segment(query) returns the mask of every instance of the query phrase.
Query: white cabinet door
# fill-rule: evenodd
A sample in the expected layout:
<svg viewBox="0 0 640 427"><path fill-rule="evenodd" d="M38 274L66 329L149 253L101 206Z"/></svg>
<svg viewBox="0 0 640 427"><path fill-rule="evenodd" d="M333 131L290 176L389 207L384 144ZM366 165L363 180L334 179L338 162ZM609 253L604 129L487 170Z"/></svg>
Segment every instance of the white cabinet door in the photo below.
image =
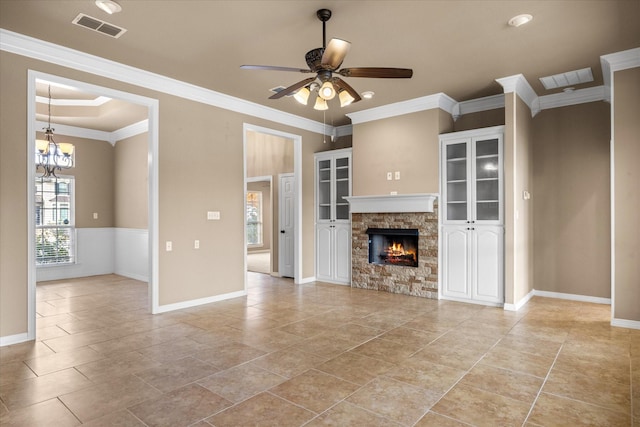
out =
<svg viewBox="0 0 640 427"><path fill-rule="evenodd" d="M333 255L332 246L333 246L332 229L330 225L326 224L317 225L316 230L317 230L316 237L316 258L317 270L316 275L318 280L331 280L333 275L333 267L332 263L333 259Z"/></svg>
<svg viewBox="0 0 640 427"><path fill-rule="evenodd" d="M335 256L335 279L341 282L349 283L351 279L351 228L349 224L339 224L334 226L333 231L335 246L334 250Z"/></svg>
<svg viewBox="0 0 640 427"><path fill-rule="evenodd" d="M460 298L467 299L471 297L471 272L470 263L469 240L470 234L466 227L458 226L443 227L442 246L443 253L442 258L443 271L442 272L443 295L447 297Z"/></svg>
<svg viewBox="0 0 640 427"><path fill-rule="evenodd" d="M497 226L475 226L472 232L473 234L471 251L473 255L473 275L474 283L472 287L472 299L487 302L499 303L503 302L503 227Z"/></svg>

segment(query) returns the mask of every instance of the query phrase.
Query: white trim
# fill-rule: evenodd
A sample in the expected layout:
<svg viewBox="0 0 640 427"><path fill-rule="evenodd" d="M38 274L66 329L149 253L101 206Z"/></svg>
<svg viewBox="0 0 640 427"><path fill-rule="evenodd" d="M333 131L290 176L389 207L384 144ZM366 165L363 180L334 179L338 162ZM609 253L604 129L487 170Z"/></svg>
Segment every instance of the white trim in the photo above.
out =
<svg viewBox="0 0 640 427"><path fill-rule="evenodd" d="M454 108L453 116L455 121L461 116L467 114L484 111L495 109L504 108L505 104L505 99L504 94L500 94L491 96L464 101L457 103Z"/></svg>
<svg viewBox="0 0 640 427"><path fill-rule="evenodd" d="M531 290L527 295L515 304L505 303L504 306L504 310L507 311L515 311L513 312L520 310L524 305L528 303L531 298L535 295L535 290Z"/></svg>
<svg viewBox="0 0 640 427"><path fill-rule="evenodd" d="M111 145L115 145L117 141L138 135L148 131L148 119L146 119L141 121L110 132L60 124L52 124L55 135L61 135L109 142ZM48 122L36 121L36 129L43 129L48 127Z"/></svg>
<svg viewBox="0 0 640 427"><path fill-rule="evenodd" d="M617 327L621 327L631 329L636 329L640 330L640 321L613 318L611 321L611 326Z"/></svg>
<svg viewBox="0 0 640 427"><path fill-rule="evenodd" d="M451 301L480 305L492 307L503 307L505 303L497 303L485 301L477 300L462 298L451 297L451 296L440 295L439 298L440 300Z"/></svg>
<svg viewBox="0 0 640 427"><path fill-rule="evenodd" d="M550 298L569 300L575 301L592 303L610 305L612 300L609 298L596 297L592 296L574 294L562 293L537 290L533 290L534 296Z"/></svg>
<svg viewBox="0 0 640 427"><path fill-rule="evenodd" d="M343 197L349 202L351 213L391 213L414 212L433 212L434 201L438 198L438 193L425 193L423 194L383 195L369 196L357 196Z"/></svg>
<svg viewBox="0 0 640 427"><path fill-rule="evenodd" d="M156 314L183 309L189 308L197 306L221 301L245 296L247 295L247 291L243 290L214 296L191 300L181 302L177 303L167 304L158 306L157 311L154 313Z"/></svg>
<svg viewBox="0 0 640 427"><path fill-rule="evenodd" d="M27 267L27 340L35 340L36 336L36 270L35 247L35 177L36 169L32 154L27 156L27 165L26 169L27 173L26 181L27 189ZM27 153L32 153L30 147L34 147L36 130L35 128L36 106L35 100L36 90L36 74L33 70L28 70L27 87L27 139L25 142L27 149Z"/></svg>
<svg viewBox="0 0 640 427"><path fill-rule="evenodd" d="M33 340L35 338L31 338L28 333L17 334L13 335L0 337L0 347L2 347L17 344L24 342Z"/></svg>
<svg viewBox="0 0 640 427"><path fill-rule="evenodd" d="M608 101L607 90L606 86L596 86L577 90L567 93L563 92L542 96L538 98L538 103L541 110L549 109L592 102L603 101Z"/></svg>
<svg viewBox="0 0 640 427"><path fill-rule="evenodd" d="M640 67L640 47L601 56L601 64L607 63L611 73L612 72L619 71L636 67Z"/></svg>
<svg viewBox="0 0 640 427"><path fill-rule="evenodd" d="M525 77L521 74L495 79L498 83L502 85L505 93L515 92L526 104L529 108L533 118L540 110L539 102L537 95Z"/></svg>
<svg viewBox="0 0 640 427"><path fill-rule="evenodd" d="M353 127L350 123L349 125L345 125L336 127L334 129L334 135L335 137L339 137L348 135L352 135Z"/></svg>
<svg viewBox="0 0 640 427"><path fill-rule="evenodd" d="M295 231L295 238L294 251L295 255L294 266L294 283L299 284L302 279L303 247L302 192L302 136L247 123L243 123L243 175L245 179L244 189L246 202L246 137L247 131L251 131L273 135L292 140L294 145L294 157L295 205L294 211ZM247 251L246 246L246 233L244 233L245 269L245 291L247 288L247 280L246 255ZM246 215L244 215L244 230L246 230Z"/></svg>
<svg viewBox="0 0 640 427"><path fill-rule="evenodd" d="M93 107L97 107L102 105L112 100L111 98L103 96L99 96L94 99L51 99L47 97L40 96L36 96L36 103L46 104L51 103L51 105L62 106Z"/></svg>
<svg viewBox="0 0 640 427"><path fill-rule="evenodd" d="M149 128L149 121L150 120L146 119L129 125L111 132L110 137L110 142L115 145L118 141L138 135L147 132Z"/></svg>
<svg viewBox="0 0 640 427"><path fill-rule="evenodd" d="M0 49L12 53L59 65L126 83L232 111L321 134L326 130L329 134L333 134L333 126L325 124L251 102L208 89L174 79L59 45L0 28Z"/></svg>
<svg viewBox="0 0 640 427"><path fill-rule="evenodd" d="M438 108L442 109L453 115L453 109L457 102L444 93L439 93L390 104L356 112L346 114L351 120L353 125L412 113L427 110Z"/></svg>
<svg viewBox="0 0 640 427"><path fill-rule="evenodd" d="M90 129L79 127L52 123L52 127L54 130L54 135L60 135L104 141L107 141L113 144L111 141L111 133L103 131ZM41 131L48 126L48 122L36 121L36 130Z"/></svg>
<svg viewBox="0 0 640 427"><path fill-rule="evenodd" d="M295 283L300 284L306 284L311 283L316 281L316 277L314 276L310 276L312 277L303 278L297 282Z"/></svg>

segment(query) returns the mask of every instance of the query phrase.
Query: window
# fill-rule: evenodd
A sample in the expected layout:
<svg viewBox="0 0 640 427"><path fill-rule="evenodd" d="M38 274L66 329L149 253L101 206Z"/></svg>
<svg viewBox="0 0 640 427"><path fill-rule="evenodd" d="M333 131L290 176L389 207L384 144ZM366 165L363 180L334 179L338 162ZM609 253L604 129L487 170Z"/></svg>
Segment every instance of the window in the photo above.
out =
<svg viewBox="0 0 640 427"><path fill-rule="evenodd" d="M253 246L259 246L263 244L262 204L262 192L256 191L247 191L247 244Z"/></svg>
<svg viewBox="0 0 640 427"><path fill-rule="evenodd" d="M36 262L38 266L45 265L66 264L74 262L74 238L75 234L74 219L74 177L36 177L35 201L36 249Z"/></svg>

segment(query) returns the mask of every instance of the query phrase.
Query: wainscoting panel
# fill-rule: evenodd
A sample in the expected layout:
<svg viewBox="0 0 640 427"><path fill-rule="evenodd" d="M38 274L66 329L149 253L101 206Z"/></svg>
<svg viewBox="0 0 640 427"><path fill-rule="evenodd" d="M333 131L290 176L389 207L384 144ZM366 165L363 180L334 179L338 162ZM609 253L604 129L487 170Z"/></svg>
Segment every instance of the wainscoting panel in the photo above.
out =
<svg viewBox="0 0 640 427"><path fill-rule="evenodd" d="M119 275L143 281L148 281L149 277L149 262L148 229L115 228L115 267L114 272Z"/></svg>
<svg viewBox="0 0 640 427"><path fill-rule="evenodd" d="M114 228L76 228L76 262L73 264L51 267L48 266L36 268L36 281L43 281L56 280L113 273L115 264L114 255L115 241Z"/></svg>

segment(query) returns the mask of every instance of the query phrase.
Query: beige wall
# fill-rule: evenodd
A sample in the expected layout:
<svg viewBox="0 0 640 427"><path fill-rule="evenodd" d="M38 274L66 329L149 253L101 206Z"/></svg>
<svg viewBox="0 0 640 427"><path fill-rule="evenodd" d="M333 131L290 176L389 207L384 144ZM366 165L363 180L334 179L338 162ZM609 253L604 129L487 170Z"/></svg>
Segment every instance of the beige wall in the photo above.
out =
<svg viewBox="0 0 640 427"><path fill-rule="evenodd" d="M489 127L503 125L505 124L505 112L504 108L490 110L467 114L459 117L454 123L454 131L460 131L471 130L485 127Z"/></svg>
<svg viewBox="0 0 640 427"><path fill-rule="evenodd" d="M610 147L610 105L605 102L596 102L541 111L534 119L534 146L533 155L534 181L533 185L534 215L534 288L538 290L606 298L610 298Z"/></svg>
<svg viewBox="0 0 640 427"><path fill-rule="evenodd" d="M524 201L523 190L532 193L531 116L530 110L522 100L514 93L506 93L505 98L504 171L505 241L505 304L516 304L521 300L533 289L532 274L533 241L532 234L533 211L532 206L532 199Z"/></svg>
<svg viewBox="0 0 640 427"><path fill-rule="evenodd" d="M109 142L61 135L56 135L54 130L54 140L59 143L72 143L75 147L75 164L74 168L56 172L58 176L75 176L75 223L77 228L97 228L114 226L114 148ZM37 138L44 139L44 134L37 132ZM98 219L93 219L93 213L98 213ZM41 170L39 168L35 173L40 174Z"/></svg>
<svg viewBox="0 0 640 427"><path fill-rule="evenodd" d="M640 67L616 72L613 78L613 101L614 179L615 235L615 263L613 267L615 276L614 318L640 321L640 192Z"/></svg>
<svg viewBox="0 0 640 427"><path fill-rule="evenodd" d="M0 336L8 336L27 332L27 202L26 198L27 114L27 70L31 69L152 98L159 100L159 250L159 304L168 304L209 297L242 290L244 282L243 240L243 122L302 136L303 238L302 278L312 277L314 273L314 217L313 212L314 164L313 153L322 149L322 136L307 131L205 105L195 102L2 51L0 55L0 121L0 202ZM206 221L207 210L221 210L221 221ZM163 243L168 240L174 241L173 252L165 252ZM192 249L195 238L201 241L201 250Z"/></svg>
<svg viewBox="0 0 640 427"><path fill-rule="evenodd" d="M442 117L438 108L410 114L353 125L353 195L383 195L395 191L399 194L426 193L439 193L439 137ZM387 181L387 172L400 172L400 180Z"/></svg>
<svg viewBox="0 0 640 427"><path fill-rule="evenodd" d="M115 227L121 228L148 229L148 133L141 134L119 141L115 144L114 181L115 193L114 197Z"/></svg>

